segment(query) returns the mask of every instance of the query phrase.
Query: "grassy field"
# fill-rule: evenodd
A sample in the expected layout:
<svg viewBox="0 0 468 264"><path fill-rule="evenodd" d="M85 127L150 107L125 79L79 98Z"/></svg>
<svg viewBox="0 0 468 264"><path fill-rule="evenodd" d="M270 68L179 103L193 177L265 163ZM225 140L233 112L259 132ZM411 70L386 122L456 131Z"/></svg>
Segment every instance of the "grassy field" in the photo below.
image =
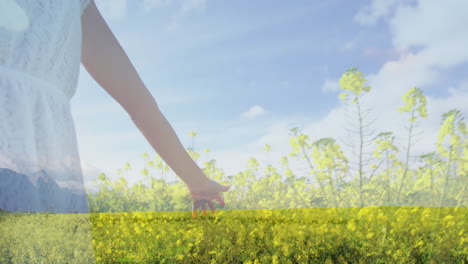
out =
<svg viewBox="0 0 468 264"><path fill-rule="evenodd" d="M0 263L94 263L172 263L467 263L468 251L467 222L468 216L466 207L443 207L438 216L438 207L365 207L361 208L328 208L220 211L193 219L189 211L167 212L151 212L70 214L0 213Z"/></svg>

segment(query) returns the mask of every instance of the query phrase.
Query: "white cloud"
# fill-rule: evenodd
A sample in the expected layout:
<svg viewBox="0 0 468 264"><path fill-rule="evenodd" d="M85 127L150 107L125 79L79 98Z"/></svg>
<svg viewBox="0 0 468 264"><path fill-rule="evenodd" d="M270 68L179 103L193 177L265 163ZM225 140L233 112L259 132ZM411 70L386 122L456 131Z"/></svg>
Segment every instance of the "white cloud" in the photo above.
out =
<svg viewBox="0 0 468 264"><path fill-rule="evenodd" d="M243 118L249 119L253 119L259 116L266 114L266 112L263 107L259 106L260 105L256 105L252 107L247 111L242 113L241 116Z"/></svg>
<svg viewBox="0 0 468 264"><path fill-rule="evenodd" d="M394 46L398 48L406 48L416 46L420 46L427 47L439 45L451 41L462 41L466 43L468 36L466 29L466 24L468 24L468 17L466 13L468 9L468 1L462 0L448 0L443 2L435 0L421 0L417 6L399 5L394 16L390 21L390 28L392 32Z"/></svg>
<svg viewBox="0 0 468 264"><path fill-rule="evenodd" d="M339 90L339 85L338 81L337 81L326 79L323 84L321 88L322 91L325 92L334 92Z"/></svg>
<svg viewBox="0 0 468 264"><path fill-rule="evenodd" d="M103 16L106 20L118 20L122 19L126 16L127 12L127 0L96 0L96 4L99 10Z"/></svg>
<svg viewBox="0 0 468 264"><path fill-rule="evenodd" d="M390 20L392 38L395 48L401 50L407 50L412 47L417 46L423 48L418 52L403 52L398 59L385 63L378 73L369 76L368 81L379 91L371 96L373 102L387 105L391 104L393 98L398 99L408 89L414 86L424 89L425 86L436 84L446 69L468 62L468 52L465 48L468 44L468 33L463 26L468 23L468 19L461 10L468 10L468 2L462 0L458 1L452 0L443 3L442 9L438 1L430 0L424 0L416 7L401 5L397 8L396 14Z"/></svg>
<svg viewBox="0 0 468 264"><path fill-rule="evenodd" d="M465 11L468 10L468 2L463 0L450 0L446 1L442 4L438 1L431 0L421 1L417 7L412 7L403 5L399 6L395 15L390 21L390 26L393 38L393 44L396 48L405 49L416 47L423 48L413 57L420 61L420 68L427 68L428 71L439 71L445 69L464 63L468 61L468 51L466 47L468 44L468 31L464 28L468 22L468 18Z"/></svg>

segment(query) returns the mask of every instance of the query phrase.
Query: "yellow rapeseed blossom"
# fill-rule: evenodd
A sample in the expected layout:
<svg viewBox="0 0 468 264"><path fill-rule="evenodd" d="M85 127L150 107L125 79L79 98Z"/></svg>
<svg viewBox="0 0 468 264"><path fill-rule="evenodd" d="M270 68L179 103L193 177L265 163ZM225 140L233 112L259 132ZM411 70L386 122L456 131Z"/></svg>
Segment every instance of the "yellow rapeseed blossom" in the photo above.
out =
<svg viewBox="0 0 468 264"><path fill-rule="evenodd" d="M279 264L278 256L277 255L273 255L272 260L272 264Z"/></svg>
<svg viewBox="0 0 468 264"><path fill-rule="evenodd" d="M398 213L392 213L392 221L383 224L379 220L386 217L385 210L368 208L360 211L356 210L354 214L349 211L337 216L332 209L322 212L318 208L305 213L306 210L295 212L296 218L292 219L283 212L274 210L272 215L267 214L273 211L247 211L242 217L257 218L262 221L242 221L231 217L232 212L226 211L226 217L219 217L219 222L215 223L212 218L202 222L192 221L188 212L186 218L190 219L186 223L175 213L155 215L154 221L149 222L144 217L136 220L131 219L136 214L113 214L101 215L99 222L94 218L92 246L94 250L96 261L108 263L120 263L122 255L135 262L161 262L163 258L168 262L183 263L189 256L192 263L225 263L238 248L250 255L250 263L285 263L284 256L293 257L293 261L302 262L312 262L323 257L323 252L334 252L336 245L342 241L361 241L363 246L359 249L361 258L352 261L360 264L366 258L372 257L374 262L383 261L401 263L414 262L410 250L429 251L436 260L440 260L437 245L446 245L450 241L454 241L449 245L458 254L463 254L467 239L461 214L443 215L440 228L433 230L431 225L421 225L421 214L412 208L408 209L400 208L399 212L405 216L399 217ZM440 242L428 247L422 234L441 231L434 236ZM257 257L259 241L272 252L271 257L265 256ZM337 252L329 259L341 263L350 262L342 252ZM403 233L411 235L411 244L396 246L402 243L398 235ZM0 240L0 263L5 262L3 245ZM207 241L220 245L219 249L207 247ZM368 222L367 215L374 215L375 222ZM160 252L177 252L169 257ZM2 221L0 232L6 230ZM359 211L361 215L361 220L355 218ZM61 263L54 260L46 263ZM202 257L199 252L207 252ZM450 224L452 228L444 228ZM34 235L36 239L41 235ZM167 221L172 217L173 221ZM96 227L100 223L102 227ZM244 239L250 235L249 239Z"/></svg>
<svg viewBox="0 0 468 264"><path fill-rule="evenodd" d="M347 228L352 231L355 231L357 227L356 228L356 224L352 221L349 221L347 225Z"/></svg>

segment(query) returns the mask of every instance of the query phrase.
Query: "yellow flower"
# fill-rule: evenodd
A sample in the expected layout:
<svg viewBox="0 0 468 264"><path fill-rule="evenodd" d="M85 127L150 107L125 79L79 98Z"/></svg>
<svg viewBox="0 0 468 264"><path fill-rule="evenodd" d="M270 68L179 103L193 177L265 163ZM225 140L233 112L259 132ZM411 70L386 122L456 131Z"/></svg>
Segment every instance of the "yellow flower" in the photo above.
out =
<svg viewBox="0 0 468 264"><path fill-rule="evenodd" d="M279 264L278 257L277 255L273 255L272 259L272 263L275 264Z"/></svg>
<svg viewBox="0 0 468 264"><path fill-rule="evenodd" d="M454 218L452 215L447 215L444 219L444 221L448 221Z"/></svg>
<svg viewBox="0 0 468 264"><path fill-rule="evenodd" d="M137 234L141 233L141 231L139 227L138 226L134 226L136 227L134 228Z"/></svg>
<svg viewBox="0 0 468 264"><path fill-rule="evenodd" d="M349 221L351 222L348 222L347 227L349 230L354 231L356 230L356 226L354 222L353 221Z"/></svg>

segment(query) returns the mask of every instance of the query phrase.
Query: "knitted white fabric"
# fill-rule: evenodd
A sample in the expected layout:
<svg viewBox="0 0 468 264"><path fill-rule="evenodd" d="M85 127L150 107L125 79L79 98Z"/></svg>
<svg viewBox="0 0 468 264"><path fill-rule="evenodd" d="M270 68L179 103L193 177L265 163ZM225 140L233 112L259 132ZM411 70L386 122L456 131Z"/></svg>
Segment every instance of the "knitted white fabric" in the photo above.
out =
<svg viewBox="0 0 468 264"><path fill-rule="evenodd" d="M37 193L31 195L44 201L34 205L29 201L21 201L25 196L18 196L24 184L15 181L15 177L2 177L0 171L0 209L15 211L88 212L88 210L74 124L70 109L70 101L76 92L81 56L81 42L82 38L81 17L90 0L1 0L0 18L0 168L5 168L27 176L31 183L36 184ZM62 190L53 195L48 194L55 182ZM37 187L38 177L46 177L41 182L49 182L47 186ZM45 172L46 176L36 173L40 171Z"/></svg>

